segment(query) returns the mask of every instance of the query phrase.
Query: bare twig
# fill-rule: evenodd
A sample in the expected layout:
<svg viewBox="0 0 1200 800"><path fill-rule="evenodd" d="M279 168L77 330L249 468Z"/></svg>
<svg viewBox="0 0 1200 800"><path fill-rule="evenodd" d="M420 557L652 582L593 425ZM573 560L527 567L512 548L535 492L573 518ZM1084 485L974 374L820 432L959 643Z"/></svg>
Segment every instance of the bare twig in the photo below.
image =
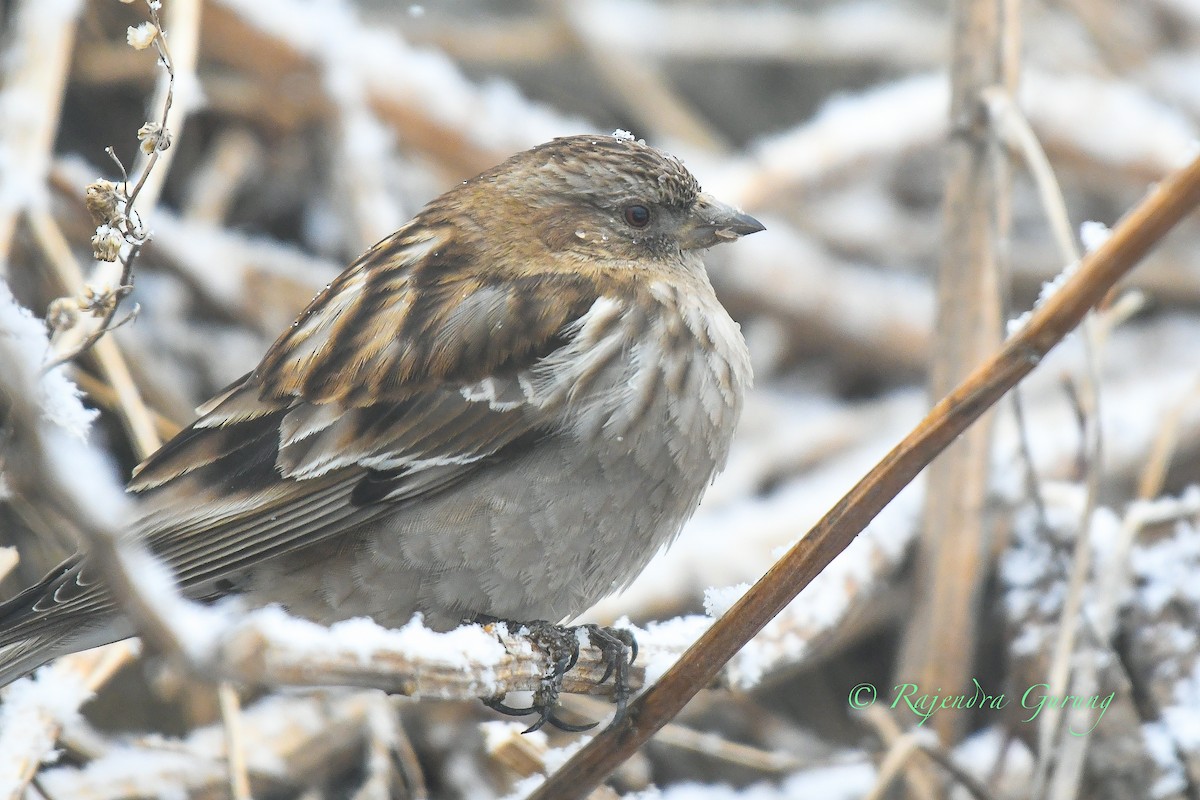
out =
<svg viewBox="0 0 1200 800"><path fill-rule="evenodd" d="M121 396L109 384L81 369L76 369L72 374L72 380L100 407L120 412L125 410ZM149 413L157 439L165 441L180 431L183 426L150 408Z"/></svg>
<svg viewBox="0 0 1200 800"><path fill-rule="evenodd" d="M649 131L658 139L684 142L696 149L718 152L729 149L723 139L710 124L675 91L664 73L652 60L641 54L600 42L590 33L595 27L586 25L577 3L557 1L552 6L556 16L573 42L589 61L611 94L619 99L643 128Z"/></svg>
<svg viewBox="0 0 1200 800"><path fill-rule="evenodd" d="M995 348L1002 335L1001 312L1003 244L1008 235L1011 202L1007 162L985 111L982 94L989 86L1005 85L1010 67L1006 61L1006 26L1018 24L1004 13L1003 0L956 0L952 5L954 25L951 70L950 140L947 145L948 170L944 198L945 237L938 272L938 303L929 384L932 397L943 397ZM990 467L992 418L989 413L948 448L930 465L922 534L915 552L915 606L908 620L896 673L899 679L956 692L966 685L976 652L981 587L990 562L991 521L985 509ZM962 734L966 721L963 714L945 714L932 721L943 742L954 743Z"/></svg>
<svg viewBox="0 0 1200 800"><path fill-rule="evenodd" d="M243 731L241 704L236 688L228 682L221 682L217 688L225 739L230 795L233 800L250 800L251 796L248 770L246 760L246 743Z"/></svg>
<svg viewBox="0 0 1200 800"><path fill-rule="evenodd" d="M918 745L924 753L949 773L954 780L965 788L971 796L978 800L995 800L993 793L973 775L962 767L942 746L932 743L922 742Z"/></svg>
<svg viewBox="0 0 1200 800"><path fill-rule="evenodd" d="M1052 692L1062 695L1071 683L1071 658L1076 646L1083 596L1091 565L1091 532L1102 470L1102 434L1100 425L1099 368L1097 363L1099 338L1093 318L1090 314L1083 322L1083 349L1084 365L1079 380L1081 392L1077 406L1084 451L1082 459L1087 489L1072 561L1071 573L1048 678ZM985 100L997 129L1008 144L1023 157L1032 174L1063 263L1074 265L1080 256L1061 189L1038 139L1007 93L995 87L985 92ZM1072 774L1061 768L1051 770L1056 743L1077 753L1069 762L1079 771L1089 741L1088 737L1066 736L1059 725L1065 716L1062 709L1051 708L1039 718L1039 758L1033 781L1035 797L1042 794L1048 781L1055 782L1055 797L1070 798L1077 792L1078 771ZM1076 681L1095 682L1095 668L1093 663Z"/></svg>
<svg viewBox="0 0 1200 800"><path fill-rule="evenodd" d="M162 32L154 41L163 68L148 107L162 109L159 120L160 130L168 130L169 117L171 121L170 134L176 139L181 135L188 116L198 101L198 83L195 73L199 51L201 0L168 0L161 15L154 6L150 6L151 21ZM131 202L136 198L143 213L154 213L176 151L172 149L156 149L149 154L141 152L141 161L135 171L141 175L138 186L131 195ZM168 31L172 47L167 47Z"/></svg>
<svg viewBox="0 0 1200 800"><path fill-rule="evenodd" d="M1162 490L1173 453L1178 444L1179 430L1182 418L1189 409L1194 408L1200 397L1200 383L1196 383L1189 392L1178 401L1162 419L1158 433L1155 438L1138 482L1137 499L1149 500L1158 495Z"/></svg>
<svg viewBox="0 0 1200 800"><path fill-rule="evenodd" d="M139 197L149 185L152 193L159 189L161 178L151 179L160 160L171 145L172 137L168 124L174 99L175 69L166 41L158 9L159 3L146 0L151 21L129 32L130 44L140 49L151 43L156 50L165 75L159 122L146 123L137 133L145 159L138 170L132 186L130 176L111 146L106 151L123 177L120 185L100 180L88 187L88 205L98 226L92 241L96 258L102 262L117 262L120 266L119 276L111 286L84 286L81 294L70 300L64 299L52 304L52 310L70 311L73 315L61 321L55 312L49 316L58 333L87 324L77 313L84 310L93 318L89 330L77 341L63 347L50 358L44 367L47 371L70 361L97 345L108 332L128 321L130 316L115 322L121 302L133 289L133 268L139 254L150 236L136 207ZM196 0L179 0L195 6Z"/></svg>
<svg viewBox="0 0 1200 800"><path fill-rule="evenodd" d="M381 696L380 703L387 705L391 712L393 738L391 742L392 753L395 760L397 771L403 782L407 796L413 800L427 800L429 794L422 765L400 717L398 704L402 699Z"/></svg>
<svg viewBox="0 0 1200 800"><path fill-rule="evenodd" d="M144 457L157 450L161 442L153 417L129 371L128 364L115 340L99 338L106 328L103 326L84 341L95 347L95 359L111 385L121 419L139 456ZM28 218L35 240L42 251L59 285L66 291L80 291L84 286L83 274L59 225L50 215L42 212L32 212ZM48 372L63 362L62 358L52 358L43 368L43 372Z"/></svg>
<svg viewBox="0 0 1200 800"><path fill-rule="evenodd" d="M79 5L55 7L39 0L23 0L7 11L9 28L5 51L0 57L4 64L3 83L0 87L0 170L6 190L0 195L0 276L6 276L13 237L21 212L44 205L45 177L48 172L74 45Z"/></svg>
<svg viewBox="0 0 1200 800"><path fill-rule="evenodd" d="M938 797L938 787L927 770L919 768L912 758L915 753L919 752L924 741L932 739L936 745L936 735L930 730L915 730L904 732L889 711L878 705L865 707L861 713L862 718L878 736L887 749L881 764L875 785L866 800L879 800L886 795L890 787L902 770L910 795L917 800L933 800Z"/></svg>

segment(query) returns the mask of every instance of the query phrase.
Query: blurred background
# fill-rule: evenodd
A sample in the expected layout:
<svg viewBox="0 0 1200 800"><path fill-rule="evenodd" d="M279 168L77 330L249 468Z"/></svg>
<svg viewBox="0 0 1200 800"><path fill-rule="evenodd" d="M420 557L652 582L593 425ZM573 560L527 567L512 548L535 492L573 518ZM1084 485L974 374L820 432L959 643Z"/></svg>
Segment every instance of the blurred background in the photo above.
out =
<svg viewBox="0 0 1200 800"><path fill-rule="evenodd" d="M430 198L517 151L561 134L625 130L681 157L708 191L762 219L768 231L707 255L712 281L749 341L757 376L730 462L678 542L631 587L585 615L587 621L639 623L721 612L925 414L931 400L993 349L1045 286L1167 173L1195 155L1200 116L1200 4L1192 0L1029 0L734 2L623 0L392 3L381 0L161 0L174 74L171 140L137 204L152 237L135 265L138 316L68 368L99 414L90 437L122 481L152 447L194 418L193 408L249 369L314 294L357 254L402 224ZM763 635L756 651L613 777L609 798L659 788L665 798L809 797L1200 798L1199 492L1200 227L1193 216L1107 299L1086 332L1076 332L933 474L909 487ZM126 30L150 19L143 1L11 0L0 4L0 260L15 298L40 317L55 298L77 295L94 270L83 188L96 177L119 178L107 147L132 171L140 162L136 131L161 116L168 80L153 51L130 47ZM477 703L393 702L365 692L253 693L244 696L254 797L505 797L579 735L518 736ZM227 797L224 751L212 690L169 678L152 659L124 668L63 731L58 763L44 768L26 797ZM75 546L67 530L22 496L0 494L0 542L20 552L5 593L32 583ZM1039 696L1108 699L1057 718ZM902 698L908 685L938 708L925 715ZM875 687L877 702L861 703L860 685ZM978 693L1009 700L991 708Z"/></svg>

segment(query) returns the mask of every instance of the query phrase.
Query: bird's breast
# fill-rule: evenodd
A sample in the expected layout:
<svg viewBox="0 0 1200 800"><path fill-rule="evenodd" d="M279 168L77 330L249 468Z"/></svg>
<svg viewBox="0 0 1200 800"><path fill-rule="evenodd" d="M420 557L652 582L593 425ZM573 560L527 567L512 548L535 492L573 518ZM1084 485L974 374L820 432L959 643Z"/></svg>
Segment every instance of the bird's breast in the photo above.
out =
<svg viewBox="0 0 1200 800"><path fill-rule="evenodd" d="M588 342L564 410L564 427L580 442L598 449L615 470L623 460L650 480L671 482L693 504L725 461L750 377L749 357L739 329L710 291L688 292L669 284L654 284L650 292L652 304L621 304L608 311L606 324L590 332L586 320L579 336Z"/></svg>

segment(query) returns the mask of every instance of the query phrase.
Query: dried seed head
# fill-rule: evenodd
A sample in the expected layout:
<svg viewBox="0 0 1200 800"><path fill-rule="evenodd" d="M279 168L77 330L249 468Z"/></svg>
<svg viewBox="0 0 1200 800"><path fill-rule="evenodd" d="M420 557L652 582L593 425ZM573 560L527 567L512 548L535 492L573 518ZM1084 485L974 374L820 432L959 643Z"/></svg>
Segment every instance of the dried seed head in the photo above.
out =
<svg viewBox="0 0 1200 800"><path fill-rule="evenodd" d="M115 310L117 303L117 297L115 293L106 288L88 284L83 288L80 298L80 304L83 310L87 311L96 316L103 316Z"/></svg>
<svg viewBox="0 0 1200 800"><path fill-rule="evenodd" d="M156 150L162 151L168 149L171 143L171 135L169 130L165 129L157 122L147 122L137 132L138 139L141 143L140 147L143 153L150 155Z"/></svg>
<svg viewBox="0 0 1200 800"><path fill-rule="evenodd" d="M72 297L61 297L52 301L48 307L45 321L51 332L56 333L73 327L78 320L80 307L77 299Z"/></svg>
<svg viewBox="0 0 1200 800"><path fill-rule="evenodd" d="M121 219L120 206L123 200L122 193L117 183L102 179L98 179L87 187L85 194L85 205L96 225L113 225Z"/></svg>
<svg viewBox="0 0 1200 800"><path fill-rule="evenodd" d="M127 28L127 43L134 48L138 50L144 50L153 43L159 32L157 27L152 22L144 22L135 27L131 26Z"/></svg>
<svg viewBox="0 0 1200 800"><path fill-rule="evenodd" d="M101 224L97 228L92 240L93 254L97 260L107 262L114 262L118 259L124 239L118 230L106 224Z"/></svg>

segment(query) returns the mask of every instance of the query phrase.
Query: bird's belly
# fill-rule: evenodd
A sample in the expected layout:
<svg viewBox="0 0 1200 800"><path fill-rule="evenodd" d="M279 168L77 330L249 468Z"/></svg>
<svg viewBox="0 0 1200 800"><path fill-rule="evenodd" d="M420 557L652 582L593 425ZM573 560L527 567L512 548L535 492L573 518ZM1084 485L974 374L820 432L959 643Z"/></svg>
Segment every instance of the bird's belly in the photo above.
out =
<svg viewBox="0 0 1200 800"><path fill-rule="evenodd" d="M598 600L627 584L662 545L675 535L696 504L716 465L710 460L684 470L664 443L669 432L648 426L595 440L587 447L571 436L559 435L543 441L525 455L504 464L487 467L459 489L402 510L368 536L358 558L358 590L372 592L367 611L378 617L422 611L429 623L444 628L476 614L508 619L560 621L578 614Z"/></svg>
<svg viewBox="0 0 1200 800"><path fill-rule="evenodd" d="M324 621L368 614L384 625L400 625L419 610L431 626L448 629L477 614L505 619L562 621L579 614L600 599L630 583L660 547L672 539L692 512L725 456L737 409L696 392L660 393L639 404L607 402L606 408L576 407L560 431L541 440L522 455L486 466L441 494L407 504L353 536L290 556L272 567L269 582L277 588L283 581L298 589L289 605L294 612ZM685 388L703 390L706 376L695 372Z"/></svg>

